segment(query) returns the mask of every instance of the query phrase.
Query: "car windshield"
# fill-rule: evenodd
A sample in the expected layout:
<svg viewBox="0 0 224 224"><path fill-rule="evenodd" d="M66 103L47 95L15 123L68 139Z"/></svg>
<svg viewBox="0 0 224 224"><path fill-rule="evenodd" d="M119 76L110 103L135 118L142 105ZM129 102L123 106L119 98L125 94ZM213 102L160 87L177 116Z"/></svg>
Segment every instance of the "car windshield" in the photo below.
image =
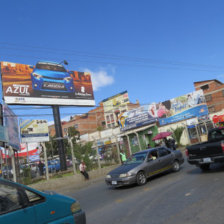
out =
<svg viewBox="0 0 224 224"><path fill-rule="evenodd" d="M128 158L126 162L124 163L126 164L137 163L141 163L145 160L147 153L148 152L143 152L145 153L140 153L134 154Z"/></svg>
<svg viewBox="0 0 224 224"><path fill-rule="evenodd" d="M65 68L63 66L54 64L42 63L38 63L36 66L37 69L47 70L56 71L62 72L66 72Z"/></svg>

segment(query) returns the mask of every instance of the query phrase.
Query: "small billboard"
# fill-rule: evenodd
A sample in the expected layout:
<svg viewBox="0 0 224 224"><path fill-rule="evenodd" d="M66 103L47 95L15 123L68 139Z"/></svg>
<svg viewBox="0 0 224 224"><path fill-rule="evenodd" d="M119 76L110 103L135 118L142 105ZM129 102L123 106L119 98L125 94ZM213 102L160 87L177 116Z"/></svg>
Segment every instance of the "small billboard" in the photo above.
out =
<svg viewBox="0 0 224 224"><path fill-rule="evenodd" d="M93 92L91 77L90 73L84 72L72 71L68 71L62 64L51 62L37 62L35 66L30 66L30 65L7 62L1 62L2 89L3 93L3 98L7 104L25 104L36 105L34 104L43 105L67 105L90 106L95 106L95 102Z"/></svg>
<svg viewBox="0 0 224 224"><path fill-rule="evenodd" d="M149 105L145 105L137 108L120 114L118 118L118 119L120 126L121 131L125 131L131 129L136 128L153 123L155 123L157 120L156 113L155 109L156 110L155 104L151 104Z"/></svg>
<svg viewBox="0 0 224 224"><path fill-rule="evenodd" d="M3 104L3 120L6 132L7 137L6 137L8 144L8 145L17 150L20 150L20 143L19 134L18 119L16 115L13 112L8 106L7 104Z"/></svg>
<svg viewBox="0 0 224 224"><path fill-rule="evenodd" d="M115 111L123 106L124 106L129 103L129 100L128 93L129 92L126 91L122 92L114 96L107 98L102 101L104 109L104 111L105 113L111 111Z"/></svg>
<svg viewBox="0 0 224 224"><path fill-rule="evenodd" d="M48 124L47 120L23 120L20 122L20 126L21 142L23 143L40 142L44 142L49 141Z"/></svg>

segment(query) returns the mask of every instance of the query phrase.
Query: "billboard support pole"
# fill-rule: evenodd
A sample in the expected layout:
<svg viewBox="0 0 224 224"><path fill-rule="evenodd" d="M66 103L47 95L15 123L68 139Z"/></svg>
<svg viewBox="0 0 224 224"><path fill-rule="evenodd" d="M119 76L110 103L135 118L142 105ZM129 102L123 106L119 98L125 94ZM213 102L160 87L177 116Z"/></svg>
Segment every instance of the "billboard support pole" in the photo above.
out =
<svg viewBox="0 0 224 224"><path fill-rule="evenodd" d="M54 105L52 106L53 112L54 120L56 135L58 145L59 159L60 157L61 170L67 170L66 160L65 155L65 151L64 147L63 138L62 130L60 116L59 106L58 105Z"/></svg>

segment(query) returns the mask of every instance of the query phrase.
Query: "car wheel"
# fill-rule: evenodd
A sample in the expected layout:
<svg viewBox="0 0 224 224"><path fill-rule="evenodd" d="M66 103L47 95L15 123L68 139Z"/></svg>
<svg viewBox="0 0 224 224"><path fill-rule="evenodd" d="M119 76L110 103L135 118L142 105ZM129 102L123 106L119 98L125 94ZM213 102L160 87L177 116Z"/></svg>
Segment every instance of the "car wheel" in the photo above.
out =
<svg viewBox="0 0 224 224"><path fill-rule="evenodd" d="M145 175L144 172L142 172L142 171L138 173L136 178L137 180L137 184L140 186L146 184L147 180Z"/></svg>
<svg viewBox="0 0 224 224"><path fill-rule="evenodd" d="M202 164L201 166L200 164L200 168L202 171L206 171L210 169L210 164Z"/></svg>
<svg viewBox="0 0 224 224"><path fill-rule="evenodd" d="M173 168L172 168L174 172L176 172L180 170L180 165L178 161L176 159L173 164Z"/></svg>

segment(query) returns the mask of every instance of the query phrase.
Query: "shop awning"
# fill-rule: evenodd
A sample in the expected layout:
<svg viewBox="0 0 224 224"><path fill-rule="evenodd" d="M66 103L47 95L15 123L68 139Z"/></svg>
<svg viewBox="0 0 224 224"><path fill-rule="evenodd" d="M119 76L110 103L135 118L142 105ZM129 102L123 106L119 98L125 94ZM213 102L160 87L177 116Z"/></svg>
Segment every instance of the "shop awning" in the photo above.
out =
<svg viewBox="0 0 224 224"><path fill-rule="evenodd" d="M156 125L154 122L153 124L138 128L132 129L123 133L118 136L121 137L131 134L138 132L143 131L147 129Z"/></svg>

